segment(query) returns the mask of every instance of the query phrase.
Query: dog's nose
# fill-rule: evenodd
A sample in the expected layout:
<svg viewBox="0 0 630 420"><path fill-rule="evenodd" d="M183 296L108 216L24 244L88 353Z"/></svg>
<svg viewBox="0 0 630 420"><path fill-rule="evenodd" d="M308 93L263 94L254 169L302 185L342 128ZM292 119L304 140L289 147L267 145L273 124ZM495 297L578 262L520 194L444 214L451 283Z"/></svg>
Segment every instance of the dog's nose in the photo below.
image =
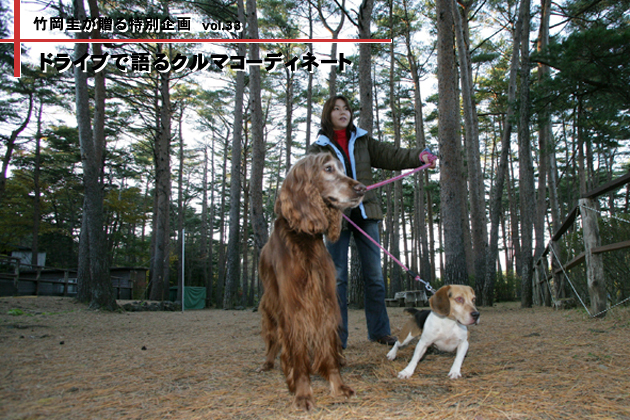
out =
<svg viewBox="0 0 630 420"><path fill-rule="evenodd" d="M480 313L476 311L475 312L471 312L471 316L475 321L476 322L477 322L480 316Z"/></svg>
<svg viewBox="0 0 630 420"><path fill-rule="evenodd" d="M359 183L354 187L354 191L355 191L357 195L362 196L366 193L367 189L366 186L361 183Z"/></svg>

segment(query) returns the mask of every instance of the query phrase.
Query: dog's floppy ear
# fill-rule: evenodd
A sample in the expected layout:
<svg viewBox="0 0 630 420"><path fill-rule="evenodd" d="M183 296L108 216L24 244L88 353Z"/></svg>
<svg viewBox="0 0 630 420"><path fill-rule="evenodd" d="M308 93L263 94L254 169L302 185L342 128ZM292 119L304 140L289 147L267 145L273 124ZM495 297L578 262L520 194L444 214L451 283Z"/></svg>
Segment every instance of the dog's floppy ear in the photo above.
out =
<svg viewBox="0 0 630 420"><path fill-rule="evenodd" d="M328 218L325 212L326 206L316 187L311 183L314 175L312 169L313 163L311 157L307 157L299 161L290 169L282 186L274 208L275 212L286 219L293 230L311 234L324 233L328 228Z"/></svg>
<svg viewBox="0 0 630 420"><path fill-rule="evenodd" d="M439 315L446 317L450 315L450 286L443 286L429 299L429 303L432 310Z"/></svg>
<svg viewBox="0 0 630 420"><path fill-rule="evenodd" d="M329 241L335 243L339 238L340 234L342 225L341 221L342 213L341 211L335 208L327 206L325 210L327 216L328 222L328 229L326 235Z"/></svg>

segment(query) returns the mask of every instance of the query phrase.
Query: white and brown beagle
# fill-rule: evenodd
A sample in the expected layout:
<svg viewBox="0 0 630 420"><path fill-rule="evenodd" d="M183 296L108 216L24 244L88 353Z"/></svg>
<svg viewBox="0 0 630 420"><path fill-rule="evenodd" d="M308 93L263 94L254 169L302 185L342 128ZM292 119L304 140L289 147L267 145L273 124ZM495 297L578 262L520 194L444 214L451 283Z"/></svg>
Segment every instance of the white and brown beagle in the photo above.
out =
<svg viewBox="0 0 630 420"><path fill-rule="evenodd" d="M399 348L408 344L411 340L420 335L420 339L410 362L405 369L398 373L398 378L407 379L411 377L418 363L429 347L433 345L442 351L452 352L456 350L456 357L448 376L452 379L461 378L461 367L469 346L467 325L479 324L479 313L475 306L475 295L472 287L457 285L448 285L440 288L429 300L431 310L418 310L414 308L404 309L414 317L403 327L399 337L404 338L403 342L397 341L387 356L390 361L395 359Z"/></svg>

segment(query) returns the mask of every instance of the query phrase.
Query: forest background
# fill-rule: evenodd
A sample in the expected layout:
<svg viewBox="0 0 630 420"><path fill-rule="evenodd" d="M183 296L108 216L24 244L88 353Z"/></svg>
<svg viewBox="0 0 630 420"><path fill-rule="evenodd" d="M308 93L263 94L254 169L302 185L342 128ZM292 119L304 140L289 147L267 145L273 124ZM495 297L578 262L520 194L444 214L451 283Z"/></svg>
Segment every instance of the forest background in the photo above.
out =
<svg viewBox="0 0 630 420"><path fill-rule="evenodd" d="M0 44L0 124L2 168L0 175L0 253L29 248L34 255L46 251L46 266L77 269L78 298L94 307L116 308L109 267L147 266L149 277L145 298L164 299L171 285L203 286L207 288L207 304L226 308L255 306L261 292L256 271L258 253L268 236L276 193L288 168L316 138L322 104L330 95L342 93L351 99L358 125L370 131L376 139L405 147L429 147L440 156L438 170L419 174L381 189L386 217L382 225L382 243L391 253L432 284L466 283L475 286L480 304L519 299L524 307L532 305L533 264L566 216L587 191L628 172L630 88L630 1L571 0L533 4L529 1L365 0L361 3L308 1L150 1L104 2L41 4L48 15L82 19L86 16L159 17L196 16L205 21L243 23L243 31L196 34L190 37L270 39L270 44L244 43L201 44L113 43L118 34L97 31L73 34L78 38L113 38L99 43L77 43L68 54L163 54L172 62L176 55L221 54L258 59L278 52L289 58L316 51L321 58L338 58L340 44L326 44L328 52L316 43L272 43L279 39L330 37L392 39L392 44L359 43L343 73L334 66L321 66L313 72L279 66L271 72L262 67L174 71L153 66L146 71L120 71L110 63L99 73L74 66L68 71L41 70L39 57L22 65L22 78L13 78L13 44ZM598 199L603 242L630 240L629 216L630 189L626 187ZM630 295L630 263L626 249L606 257L608 305ZM389 294L421 287L385 256L383 268ZM577 224L560 244L559 252L565 261L580 252L581 227ZM356 306L363 304L359 268L353 257L350 300ZM1 37L11 35L12 8L2 0L0 12ZM571 294L569 285L553 283L555 299ZM422 90L425 80L437 80L437 91L426 97ZM165 38L165 34L138 32L135 38ZM375 170L377 180L396 174ZM186 246L186 259L182 259L182 240Z"/></svg>

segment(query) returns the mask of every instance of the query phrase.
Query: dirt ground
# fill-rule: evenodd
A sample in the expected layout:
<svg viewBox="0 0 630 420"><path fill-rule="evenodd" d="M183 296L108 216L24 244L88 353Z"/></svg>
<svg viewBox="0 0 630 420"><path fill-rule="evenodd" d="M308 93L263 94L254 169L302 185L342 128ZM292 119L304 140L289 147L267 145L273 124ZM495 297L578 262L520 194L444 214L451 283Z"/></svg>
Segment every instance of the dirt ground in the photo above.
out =
<svg viewBox="0 0 630 420"><path fill-rule="evenodd" d="M348 400L330 397L327 383L318 377L312 379L317 408L308 414L293 409L280 367L265 373L255 372L263 360L264 346L259 334L259 313L251 311L202 310L182 312L144 312L110 313L89 310L67 297L1 297L0 302L0 419L405 419L630 419L630 309L617 309L602 320L588 319L581 310L556 311L546 308L520 309L518 304L501 304L492 308L481 308L481 324L470 328L470 348L459 380L449 380L447 375L454 358L451 354L428 354L408 381L396 377L409 361L416 343L400 351L397 361L386 360L386 346L368 342L363 311L350 311L350 340L346 354L347 366L341 371L346 383L355 389L356 396ZM394 333L407 320L402 308L388 308Z"/></svg>

